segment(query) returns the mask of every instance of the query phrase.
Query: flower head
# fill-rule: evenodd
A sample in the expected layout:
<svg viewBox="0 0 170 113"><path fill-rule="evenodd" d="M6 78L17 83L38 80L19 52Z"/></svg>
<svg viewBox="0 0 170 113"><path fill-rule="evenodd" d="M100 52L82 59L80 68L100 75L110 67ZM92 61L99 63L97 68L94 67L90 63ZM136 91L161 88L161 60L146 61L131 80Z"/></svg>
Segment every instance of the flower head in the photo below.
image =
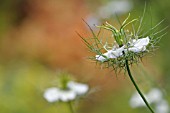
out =
<svg viewBox="0 0 170 113"><path fill-rule="evenodd" d="M69 81L67 84L67 88L65 89L63 89L55 87L49 88L45 90L44 94L44 98L49 102L55 102L60 101L65 102L69 101L74 100L79 96L83 95L88 92L89 87L88 86L88 85L80 83L77 83L73 81Z"/></svg>
<svg viewBox="0 0 170 113"><path fill-rule="evenodd" d="M128 43L130 46L131 47L126 47L125 49L125 45L119 48L117 48L109 50L105 53L101 55L96 55L96 60L103 62L106 61L110 59L114 59L122 56L123 55L123 51L126 53L129 51L136 53L138 53L146 51L146 47L149 43L149 39L150 41L149 37L145 37L147 38L136 39L138 40L134 39L133 38L132 42L128 42ZM128 46L127 44L126 46Z"/></svg>
<svg viewBox="0 0 170 113"><path fill-rule="evenodd" d="M155 113L169 113L170 110L168 102L163 98L163 95L161 90L157 88L153 88L146 94L145 95L145 96L150 104L153 104L155 108ZM129 102L131 107L134 108L144 107L146 106L145 104L137 92L133 94L130 100L130 102Z"/></svg>
<svg viewBox="0 0 170 113"><path fill-rule="evenodd" d="M158 29L154 29L159 26L161 22L156 25L148 30L144 32L144 31L140 29L143 27L142 22L143 24L143 20L145 13L145 9L142 17L138 19L133 19L130 21L128 20L130 16L130 13L129 16L121 23L119 20L120 26L119 30L114 26L111 24L107 22L104 24L96 27L100 28L99 33L95 34L90 26L85 22L89 27L91 31L93 36L89 38L85 38L78 34L82 39L91 52L96 54L89 58L91 59L102 65L107 68L111 67L111 68L115 70L116 74L121 71L122 70L123 70L128 73L130 79L138 92L139 95L135 95L132 99L131 104L134 108L135 107L146 105L148 108L152 113L154 112L152 108L149 104L155 101L155 97L158 99L159 95L152 98L151 99L153 100L146 99L145 97L140 90L140 89L136 83L131 73L129 65L140 62L142 57L147 53L148 53L154 50L156 45L159 41L163 35L160 35L161 32L165 30L165 29L159 31L155 31ZM102 35L101 37L100 34L102 30L105 30L111 33L106 36ZM132 27L132 29L127 29L127 27L130 23ZM138 101L136 101L136 98L140 97L142 98ZM132 23L137 22L134 24ZM146 4L145 7L146 9Z"/></svg>
<svg viewBox="0 0 170 113"><path fill-rule="evenodd" d="M129 15L122 23L119 29L118 29L109 23L107 22L104 24L100 26L95 25L97 26L95 27L100 28L99 33L95 34L89 25L85 22L89 27L92 33L92 38L85 38L80 35L79 35L90 50L90 51L96 55L93 56L89 58L101 64L105 66L103 67L111 67L115 70L120 69L120 70L125 69L125 61L127 60L129 65L131 64L140 62L141 58L147 53L151 52L156 49L155 48L160 39L163 35L161 34L165 29L158 31L154 30L154 34L152 31L159 26L162 21L147 31L143 33L141 30L141 26L143 21L143 17L142 17L138 19L132 19L132 20L128 22L128 20L130 16L130 13ZM102 30L105 30L112 33L110 34L112 35L103 37L103 34L101 37L100 34ZM132 23L132 30L126 29L127 28L125 27ZM139 25L135 27L133 23L136 21L135 25ZM137 22L141 22L138 24L136 24ZM160 36L157 35L159 34Z"/></svg>

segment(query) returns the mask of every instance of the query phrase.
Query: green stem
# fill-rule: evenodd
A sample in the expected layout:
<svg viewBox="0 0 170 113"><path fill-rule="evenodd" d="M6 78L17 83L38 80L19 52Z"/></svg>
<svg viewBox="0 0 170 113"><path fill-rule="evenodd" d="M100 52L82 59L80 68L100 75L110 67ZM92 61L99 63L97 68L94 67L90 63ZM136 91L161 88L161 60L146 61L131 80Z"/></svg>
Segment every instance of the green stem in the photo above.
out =
<svg viewBox="0 0 170 113"><path fill-rule="evenodd" d="M71 101L68 101L68 105L70 112L70 113L74 113L74 111Z"/></svg>
<svg viewBox="0 0 170 113"><path fill-rule="evenodd" d="M136 83L132 75L129 67L128 60L126 60L126 66L128 73L129 76L133 84L138 92L145 103L149 110L153 113L154 113L154 112L147 101L142 93Z"/></svg>

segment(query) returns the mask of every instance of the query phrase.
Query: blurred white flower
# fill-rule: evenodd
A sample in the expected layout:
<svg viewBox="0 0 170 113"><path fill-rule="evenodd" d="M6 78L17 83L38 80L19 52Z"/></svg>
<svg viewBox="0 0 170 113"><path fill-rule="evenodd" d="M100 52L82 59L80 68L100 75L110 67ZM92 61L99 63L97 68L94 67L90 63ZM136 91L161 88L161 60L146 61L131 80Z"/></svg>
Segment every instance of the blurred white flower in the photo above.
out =
<svg viewBox="0 0 170 113"><path fill-rule="evenodd" d="M44 98L49 102L54 102L59 100L60 96L59 92L60 92L58 88L53 87L51 88L46 89L45 93L44 94Z"/></svg>
<svg viewBox="0 0 170 113"><path fill-rule="evenodd" d="M115 16L115 14L122 15L120 14L124 14L128 12L132 9L133 6L131 1L129 0L117 0L115 1L116 0L109 2L105 5L100 7L94 14L89 14L85 19L85 20L88 24L93 30L96 30L96 26L94 25L100 25L102 23L101 20L106 18L110 18L112 15Z"/></svg>
<svg viewBox="0 0 170 113"><path fill-rule="evenodd" d="M151 90L147 95L147 96L152 104L153 103L159 102L163 99L163 95L161 91L157 88L155 88L151 89Z"/></svg>
<svg viewBox="0 0 170 113"><path fill-rule="evenodd" d="M86 93L87 92L89 88L88 85L80 83L77 83L73 81L69 81L71 82L68 82L67 87L68 85L68 88L75 92L77 95L81 95Z"/></svg>
<svg viewBox="0 0 170 113"><path fill-rule="evenodd" d="M157 88L153 88L147 93L149 94L145 94L145 98L147 99L150 104L155 103L160 103L158 102L162 101L163 97L162 98L163 95L161 91ZM130 100L130 106L133 108L146 106L139 94L136 92L132 95L132 96Z"/></svg>
<svg viewBox="0 0 170 113"><path fill-rule="evenodd" d="M61 91L57 93L59 93L59 100L63 101L64 102L71 101L69 100L74 100L76 97L76 93L74 91L70 90L59 90Z"/></svg>
<svg viewBox="0 0 170 113"><path fill-rule="evenodd" d="M149 104L154 104L155 106L155 113L169 113L170 109L168 103L164 98L163 100L163 95L160 89L156 88L153 88L148 92L149 93L145 95L146 99L148 100ZM145 104L138 93L136 91L132 96L129 103L132 108L144 107L146 106Z"/></svg>
<svg viewBox="0 0 170 113"><path fill-rule="evenodd" d="M95 24L96 25L100 25L101 23L99 19L100 18L96 16L91 14L92 15L88 15L85 20L86 20L86 21L88 24L92 29L96 28Z"/></svg>
<svg viewBox="0 0 170 113"><path fill-rule="evenodd" d="M87 93L88 89L89 89L88 85L74 82L72 81L71 81L67 83L67 89L62 89L54 87L46 89L44 93L44 97L48 102L52 102L61 101L65 102L73 100L75 100L77 96L83 95L83 94Z"/></svg>
<svg viewBox="0 0 170 113"><path fill-rule="evenodd" d="M168 104L167 101L163 100L161 100L161 101L157 103L155 111L155 113L169 113L170 109Z"/></svg>
<svg viewBox="0 0 170 113"><path fill-rule="evenodd" d="M136 92L132 95L132 96L129 103L131 104L129 105L133 108L141 107L146 106L140 95ZM147 96L145 95L144 95L145 97Z"/></svg>
<svg viewBox="0 0 170 113"><path fill-rule="evenodd" d="M98 9L98 13L99 17L104 18L109 18L113 15L118 14L119 15L124 14L128 12L132 9L132 2L131 2L128 0L117 0L115 1L116 0L109 2L104 6L103 6Z"/></svg>

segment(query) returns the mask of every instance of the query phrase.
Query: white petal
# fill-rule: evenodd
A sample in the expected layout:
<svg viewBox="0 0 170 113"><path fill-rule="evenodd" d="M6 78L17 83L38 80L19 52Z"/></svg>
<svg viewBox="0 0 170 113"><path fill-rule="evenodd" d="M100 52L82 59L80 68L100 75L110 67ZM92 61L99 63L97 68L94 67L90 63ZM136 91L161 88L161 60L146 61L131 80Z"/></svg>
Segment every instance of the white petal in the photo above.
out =
<svg viewBox="0 0 170 113"><path fill-rule="evenodd" d="M103 54L105 56L100 55L96 55L96 60L101 61L102 62L107 61L108 55L108 52L107 52ZM107 58L103 57L106 56Z"/></svg>
<svg viewBox="0 0 170 113"><path fill-rule="evenodd" d="M135 41L134 43L134 47L147 46L149 43L149 39L150 41L149 37L145 37L147 38L142 38Z"/></svg>
<svg viewBox="0 0 170 113"><path fill-rule="evenodd" d="M157 88L153 88L147 95L147 96L151 103L152 101L153 103L156 102L160 102L162 100L163 96L162 92Z"/></svg>
<svg viewBox="0 0 170 113"><path fill-rule="evenodd" d="M128 49L128 50L136 53L141 52L146 50L146 47L144 46L140 46L138 47L132 47Z"/></svg>
<svg viewBox="0 0 170 113"><path fill-rule="evenodd" d="M100 55L96 55L95 58L96 56L96 60L103 62L107 60L107 59Z"/></svg>
<svg viewBox="0 0 170 113"><path fill-rule="evenodd" d="M103 55L107 57L107 58L104 57L100 55L96 55L96 60L103 62L108 60L106 59L109 58L115 58L119 57L124 53L122 53L124 50L124 46L121 47L121 48L110 50L107 52L103 54Z"/></svg>
<svg viewBox="0 0 170 113"><path fill-rule="evenodd" d="M108 57L109 58L115 58L119 57L124 53L122 53L124 50L124 46L122 46L122 47L115 50L111 50L107 52L109 52Z"/></svg>
<svg viewBox="0 0 170 113"><path fill-rule="evenodd" d="M128 42L131 44L129 45L133 47L128 48L128 50L136 53L141 52L146 50L146 47L149 43L149 39L150 41L149 37L145 37L147 38L136 39L138 40L134 39L131 41L133 42ZM127 51L127 50L126 49L126 51Z"/></svg>
<svg viewBox="0 0 170 113"><path fill-rule="evenodd" d="M169 113L170 109L168 104L167 101L163 100L161 102L157 103L155 113Z"/></svg>
<svg viewBox="0 0 170 113"><path fill-rule="evenodd" d="M110 50L106 53L108 54L107 57L110 58L117 58L116 53L117 55L116 51Z"/></svg>
<svg viewBox="0 0 170 113"><path fill-rule="evenodd" d="M71 101L69 100L74 100L76 97L76 93L74 91L70 90L60 90L60 95L59 96L60 98L59 99L64 102Z"/></svg>
<svg viewBox="0 0 170 113"><path fill-rule="evenodd" d="M78 95L80 95L85 94L88 90L89 89L88 85L74 82L73 81L69 81L71 82L68 82L68 88L69 88L73 91Z"/></svg>
<svg viewBox="0 0 170 113"><path fill-rule="evenodd" d="M53 87L48 89L47 89L44 94L44 98L49 102L53 102L58 101L60 97L58 96L60 95L59 92L60 92L58 88Z"/></svg>

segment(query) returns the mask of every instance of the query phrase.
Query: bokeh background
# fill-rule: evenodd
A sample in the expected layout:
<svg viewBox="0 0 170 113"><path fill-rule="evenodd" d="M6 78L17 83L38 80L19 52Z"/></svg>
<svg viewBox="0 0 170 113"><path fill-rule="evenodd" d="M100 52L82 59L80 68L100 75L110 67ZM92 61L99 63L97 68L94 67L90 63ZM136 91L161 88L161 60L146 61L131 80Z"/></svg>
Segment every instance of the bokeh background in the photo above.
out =
<svg viewBox="0 0 170 113"><path fill-rule="evenodd" d="M86 59L90 54L80 38L75 32L76 31L85 36L90 36L91 34L88 28L82 20L82 18L87 21L92 28L97 31L92 24L101 24L106 21L106 20L115 24L116 16L117 15L121 21L131 12L132 18L139 17L143 11L145 3L147 4L146 23L152 18L153 23L157 23L164 19L163 23L159 27L159 29L164 28L170 24L170 17L169 13L170 7L170 0L141 0L0 0L0 113L69 113L65 104L61 103L49 104L43 97L43 93L46 88L54 86L58 78L57 73L63 71L71 74L77 81L89 84L93 92L75 104L77 113L146 113L150 112L146 108L132 109L129 104L129 99L135 90L127 75L121 74L117 75L112 71L108 69L102 69L94 63ZM165 98L170 102L169 93L170 95L170 53L169 48L170 38L169 29L166 29L167 34L162 39L159 44L160 48L156 51L154 55L147 55L142 61L142 65L134 66L131 67L134 75L140 87L144 91L154 87L159 87L164 93Z"/></svg>

